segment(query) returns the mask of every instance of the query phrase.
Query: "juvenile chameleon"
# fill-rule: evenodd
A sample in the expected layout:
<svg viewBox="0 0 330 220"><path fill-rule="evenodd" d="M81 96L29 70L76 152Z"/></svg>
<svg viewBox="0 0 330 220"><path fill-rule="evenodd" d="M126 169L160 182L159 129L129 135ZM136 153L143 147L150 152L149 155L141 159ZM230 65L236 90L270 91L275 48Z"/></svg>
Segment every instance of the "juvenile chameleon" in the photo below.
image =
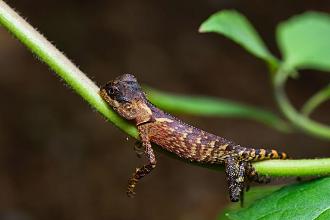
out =
<svg viewBox="0 0 330 220"><path fill-rule="evenodd" d="M151 143L154 143L182 158L199 163L210 164L220 164L224 165L229 189L229 194L231 202L238 202L242 197L244 192L248 187L249 182L269 182L269 177L259 175L253 167L251 162L267 159L287 159L287 154L276 150L248 148L241 146L223 138L209 133L182 122L173 116L159 109L149 102L134 76L129 74L124 74L109 82L101 88L100 93L101 97L121 116L126 119L134 122L138 130L142 147L148 160L148 164L136 169L129 181L127 192L128 196L132 196L135 194L134 189L139 179L150 173L156 166L156 158Z"/></svg>

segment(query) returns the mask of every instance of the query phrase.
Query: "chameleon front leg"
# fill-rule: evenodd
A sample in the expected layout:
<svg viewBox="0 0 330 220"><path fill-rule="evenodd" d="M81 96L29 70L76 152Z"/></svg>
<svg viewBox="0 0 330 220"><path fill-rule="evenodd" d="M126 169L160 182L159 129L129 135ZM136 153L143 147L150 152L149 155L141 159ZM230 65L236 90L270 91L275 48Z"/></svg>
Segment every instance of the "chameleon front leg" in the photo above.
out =
<svg viewBox="0 0 330 220"><path fill-rule="evenodd" d="M144 125L140 125L142 126L138 126L139 136L140 134L141 143L145 150L145 154L146 154L148 160L148 164L145 165L140 168L136 168L136 170L133 174L129 181L127 190L127 194L129 197L133 197L135 193L134 190L139 180L140 179L151 172L156 166L156 160L155 155L151 146L151 145L148 134L148 127Z"/></svg>

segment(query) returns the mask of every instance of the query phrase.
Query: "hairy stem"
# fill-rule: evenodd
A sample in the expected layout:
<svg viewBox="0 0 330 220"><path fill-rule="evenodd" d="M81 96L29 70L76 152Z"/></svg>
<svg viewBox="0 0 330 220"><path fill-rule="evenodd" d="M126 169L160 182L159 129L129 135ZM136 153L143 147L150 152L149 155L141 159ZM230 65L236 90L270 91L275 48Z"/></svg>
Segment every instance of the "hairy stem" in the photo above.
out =
<svg viewBox="0 0 330 220"><path fill-rule="evenodd" d="M136 129L121 118L111 110L98 94L99 89L97 85L92 81L62 53L43 36L29 24L4 2L0 0L0 23L29 49L35 54L55 72L60 77L77 93L82 97L93 107L118 127L134 137L137 137L137 133Z"/></svg>
<svg viewBox="0 0 330 220"><path fill-rule="evenodd" d="M29 49L41 59L45 63L60 77L78 94L86 100L89 104L103 115L110 121L126 133L138 139L137 131L135 127L124 120L111 110L98 94L99 88L66 57L44 37L39 33L4 2L0 0L0 24L3 26L18 39ZM276 160L271 163L272 165L266 162L255 163L257 170L260 174L281 175L286 175L282 172L275 168L281 165L284 170L289 170L292 164L290 164L286 161ZM318 171L323 167L324 167L323 160L314 160L313 170L316 171L310 175L319 175ZM305 164L305 160L297 160L293 162L298 166ZM303 170L299 169L291 175L303 175ZM330 166L328 166L327 172L322 173L330 173ZM273 173L269 171L274 169Z"/></svg>

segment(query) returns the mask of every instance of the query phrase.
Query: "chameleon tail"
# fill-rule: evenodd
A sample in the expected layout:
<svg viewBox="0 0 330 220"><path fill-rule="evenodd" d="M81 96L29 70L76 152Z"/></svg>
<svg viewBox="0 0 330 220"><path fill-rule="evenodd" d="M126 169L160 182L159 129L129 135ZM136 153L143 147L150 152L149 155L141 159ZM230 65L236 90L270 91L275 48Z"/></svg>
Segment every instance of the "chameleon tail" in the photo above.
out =
<svg viewBox="0 0 330 220"><path fill-rule="evenodd" d="M249 152L251 157L254 158L251 160L256 161L270 159L287 159L288 157L286 153L277 151L278 150L270 149L253 149L253 150Z"/></svg>

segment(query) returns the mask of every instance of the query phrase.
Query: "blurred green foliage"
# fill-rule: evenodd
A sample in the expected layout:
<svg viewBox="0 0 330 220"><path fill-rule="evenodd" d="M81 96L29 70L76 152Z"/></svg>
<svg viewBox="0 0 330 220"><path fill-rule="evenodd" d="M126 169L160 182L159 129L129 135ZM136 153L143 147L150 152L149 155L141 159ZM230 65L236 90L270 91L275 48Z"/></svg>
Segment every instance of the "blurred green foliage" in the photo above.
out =
<svg viewBox="0 0 330 220"><path fill-rule="evenodd" d="M276 67L277 65L277 60L269 51L259 35L247 19L242 15L238 12L233 10L224 10L214 14L201 25L199 31L203 33L209 32L213 32L221 34L225 36L234 41L243 47L249 52L254 55L268 62L271 66Z"/></svg>
<svg viewBox="0 0 330 220"><path fill-rule="evenodd" d="M283 56L283 62L284 68L290 70L308 68L326 71L330 71L330 45L329 41L330 37L330 15L317 12L307 12L305 13L294 17L280 24L277 29L277 40Z"/></svg>
<svg viewBox="0 0 330 220"><path fill-rule="evenodd" d="M229 220L228 215L228 213L234 213L242 208L247 208L248 207L254 203L256 201L274 192L280 188L282 188L279 186L262 186L258 187L254 187L252 188L247 192L245 194L245 199L244 197L243 207L241 207L241 204L239 203L234 203L230 204L227 208L220 213L217 218L219 220Z"/></svg>
<svg viewBox="0 0 330 220"><path fill-rule="evenodd" d="M225 99L207 97L203 96L187 96L162 92L151 88L147 88L146 90L149 100L154 104L164 110L170 112L175 113L179 113L202 116L211 116L228 117L241 118L253 120L267 125L273 128L283 132L291 132L292 130L291 125L272 112L259 108Z"/></svg>
<svg viewBox="0 0 330 220"><path fill-rule="evenodd" d="M280 220L284 219L297 220L309 220L314 219L323 220L330 219L330 205L329 201L330 195L330 177L322 178L312 181L290 185L282 188L257 200L251 205L246 208L238 209L227 212L226 216L230 219L234 220L249 219Z"/></svg>
<svg viewBox="0 0 330 220"><path fill-rule="evenodd" d="M283 61L274 62L275 58L267 49L257 32L246 18L238 12L231 10L223 10L211 16L202 24L200 30L203 32L213 32L222 34L243 46L249 52L258 57L263 59L269 64L270 68L274 91L275 96L279 106L286 118L298 129L303 131L307 134L322 138L330 139L330 126L308 119L305 114L302 114L296 111L287 98L285 94L284 88L287 78L301 68L311 68L319 70L330 70L330 44L328 40L330 37L330 16L324 13L310 12L295 16L287 21L281 23L277 29L277 40L283 55ZM327 92L322 92L318 97L323 96ZM320 99L318 101L317 105L321 104ZM324 97L321 101L325 101ZM312 109L317 106L315 104ZM308 110L311 111L311 106Z"/></svg>

